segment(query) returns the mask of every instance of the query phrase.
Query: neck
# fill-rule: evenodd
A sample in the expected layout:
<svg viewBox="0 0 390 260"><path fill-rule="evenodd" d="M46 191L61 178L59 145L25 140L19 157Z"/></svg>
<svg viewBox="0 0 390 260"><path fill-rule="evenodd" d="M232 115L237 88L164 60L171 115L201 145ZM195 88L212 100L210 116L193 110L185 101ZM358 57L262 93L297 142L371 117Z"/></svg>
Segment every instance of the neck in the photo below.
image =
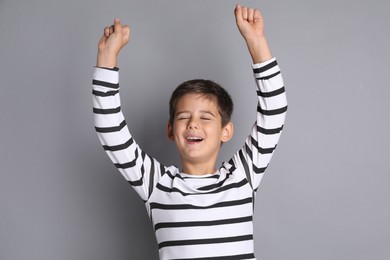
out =
<svg viewBox="0 0 390 260"><path fill-rule="evenodd" d="M196 163L197 164L186 162L182 162L182 172L187 174L198 175L212 174L216 172L216 166L215 168L216 163L210 164L211 163L206 163L202 164Z"/></svg>

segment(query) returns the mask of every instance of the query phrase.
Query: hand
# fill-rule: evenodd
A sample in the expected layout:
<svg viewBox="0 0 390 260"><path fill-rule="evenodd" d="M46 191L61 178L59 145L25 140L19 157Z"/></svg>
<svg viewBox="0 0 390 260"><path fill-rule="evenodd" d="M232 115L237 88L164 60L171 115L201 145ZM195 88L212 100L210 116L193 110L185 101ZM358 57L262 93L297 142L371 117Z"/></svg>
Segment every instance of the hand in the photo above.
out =
<svg viewBox="0 0 390 260"><path fill-rule="evenodd" d="M245 40L252 58L253 63L260 63L273 58L264 34L264 21L262 15L258 9L249 8L241 6L237 4L235 9L235 13L236 23L239 30L241 34Z"/></svg>
<svg viewBox="0 0 390 260"><path fill-rule="evenodd" d="M239 30L242 35L246 41L252 40L256 38L260 38L264 37L264 23L263 18L259 10L257 9L241 6L237 4L235 10L236 23Z"/></svg>
<svg viewBox="0 0 390 260"><path fill-rule="evenodd" d="M130 36L130 30L129 26L125 25L121 25L120 20L115 18L113 26L107 27L104 28L104 32L99 42L98 47L98 55L97 66L102 67L113 67L117 66L117 57L121 49L128 43Z"/></svg>

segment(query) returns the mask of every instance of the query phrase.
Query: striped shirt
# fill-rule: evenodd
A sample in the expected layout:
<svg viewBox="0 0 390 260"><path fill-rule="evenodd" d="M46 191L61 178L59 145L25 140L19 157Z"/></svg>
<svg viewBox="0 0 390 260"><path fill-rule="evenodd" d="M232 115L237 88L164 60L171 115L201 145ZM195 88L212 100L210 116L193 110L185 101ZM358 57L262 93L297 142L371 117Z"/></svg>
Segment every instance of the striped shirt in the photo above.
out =
<svg viewBox="0 0 390 260"><path fill-rule="evenodd" d="M225 259L255 259L253 237L253 216L254 198L260 182L273 154L283 128L287 106L284 84L277 62L274 58L263 63L252 65L257 88L258 103L257 110L257 119L242 148L234 154L231 159L223 163L216 173L197 176L183 173L174 166L164 166L141 150L129 132L121 108L119 90L119 78L118 69L95 68L93 82L93 105L95 128L104 149L119 171L137 192L144 202L153 225L158 244L160 259Z"/></svg>

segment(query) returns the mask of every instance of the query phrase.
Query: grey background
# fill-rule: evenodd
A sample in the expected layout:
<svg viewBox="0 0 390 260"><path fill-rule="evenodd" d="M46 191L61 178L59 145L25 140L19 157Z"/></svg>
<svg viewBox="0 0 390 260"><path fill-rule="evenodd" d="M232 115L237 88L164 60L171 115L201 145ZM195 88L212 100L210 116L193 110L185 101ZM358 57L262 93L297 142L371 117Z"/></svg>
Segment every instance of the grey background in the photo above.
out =
<svg viewBox="0 0 390 260"><path fill-rule="evenodd" d="M44 259L158 259L157 248L152 229L142 202L109 161L97 139L92 123L91 78L99 39L104 26L109 25L116 16L132 26L132 38L120 58L123 109L131 131L144 150L164 163L178 163L173 144L165 138L165 125L168 113L168 99L173 88L184 80L195 78L210 78L224 85L234 97L236 107L233 121L236 127L235 138L222 149L221 160L226 159L240 147L252 124L255 114L254 84L250 68L250 57L234 23L233 9L236 2L228 0L200 1L175 0L59 1L40 0L32 1L0 0L0 144L0 260ZM266 20L266 31L271 47L282 68L288 93L289 109L285 130L258 194L255 223L255 243L257 257L261 259L372 259L381 260L390 258L389 155L389 94L388 77L390 61L389 17L390 5L387 1L319 1L241 1L246 5L261 8Z"/></svg>

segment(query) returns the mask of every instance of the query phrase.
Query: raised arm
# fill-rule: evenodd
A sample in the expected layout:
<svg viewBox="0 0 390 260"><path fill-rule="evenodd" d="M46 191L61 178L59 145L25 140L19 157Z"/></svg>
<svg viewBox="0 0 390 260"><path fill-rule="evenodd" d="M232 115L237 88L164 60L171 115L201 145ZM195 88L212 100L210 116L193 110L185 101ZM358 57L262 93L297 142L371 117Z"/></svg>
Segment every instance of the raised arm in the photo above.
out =
<svg viewBox="0 0 390 260"><path fill-rule="evenodd" d="M264 23L260 12L256 9L244 7L237 5L235 11L236 20L237 26L247 45L253 61L253 71L257 86L257 93L258 101L256 121L252 129L251 133L246 140L244 147L234 155L232 162L244 172L253 189L256 190L273 155L281 134L284 124L287 107L287 102L283 79L279 67L275 58L273 58L271 52L264 35Z"/></svg>
<svg viewBox="0 0 390 260"><path fill-rule="evenodd" d="M164 170L163 166L154 159L142 151L133 138L128 129L121 107L121 103L119 91L119 74L117 66L117 58L121 48L127 44L130 34L130 30L128 26L122 26L117 18L113 26L104 28L104 33L99 42L97 60L97 64L93 76L93 106L95 130L104 149L108 156L123 176L129 182L144 201L148 199L159 177L163 174Z"/></svg>

